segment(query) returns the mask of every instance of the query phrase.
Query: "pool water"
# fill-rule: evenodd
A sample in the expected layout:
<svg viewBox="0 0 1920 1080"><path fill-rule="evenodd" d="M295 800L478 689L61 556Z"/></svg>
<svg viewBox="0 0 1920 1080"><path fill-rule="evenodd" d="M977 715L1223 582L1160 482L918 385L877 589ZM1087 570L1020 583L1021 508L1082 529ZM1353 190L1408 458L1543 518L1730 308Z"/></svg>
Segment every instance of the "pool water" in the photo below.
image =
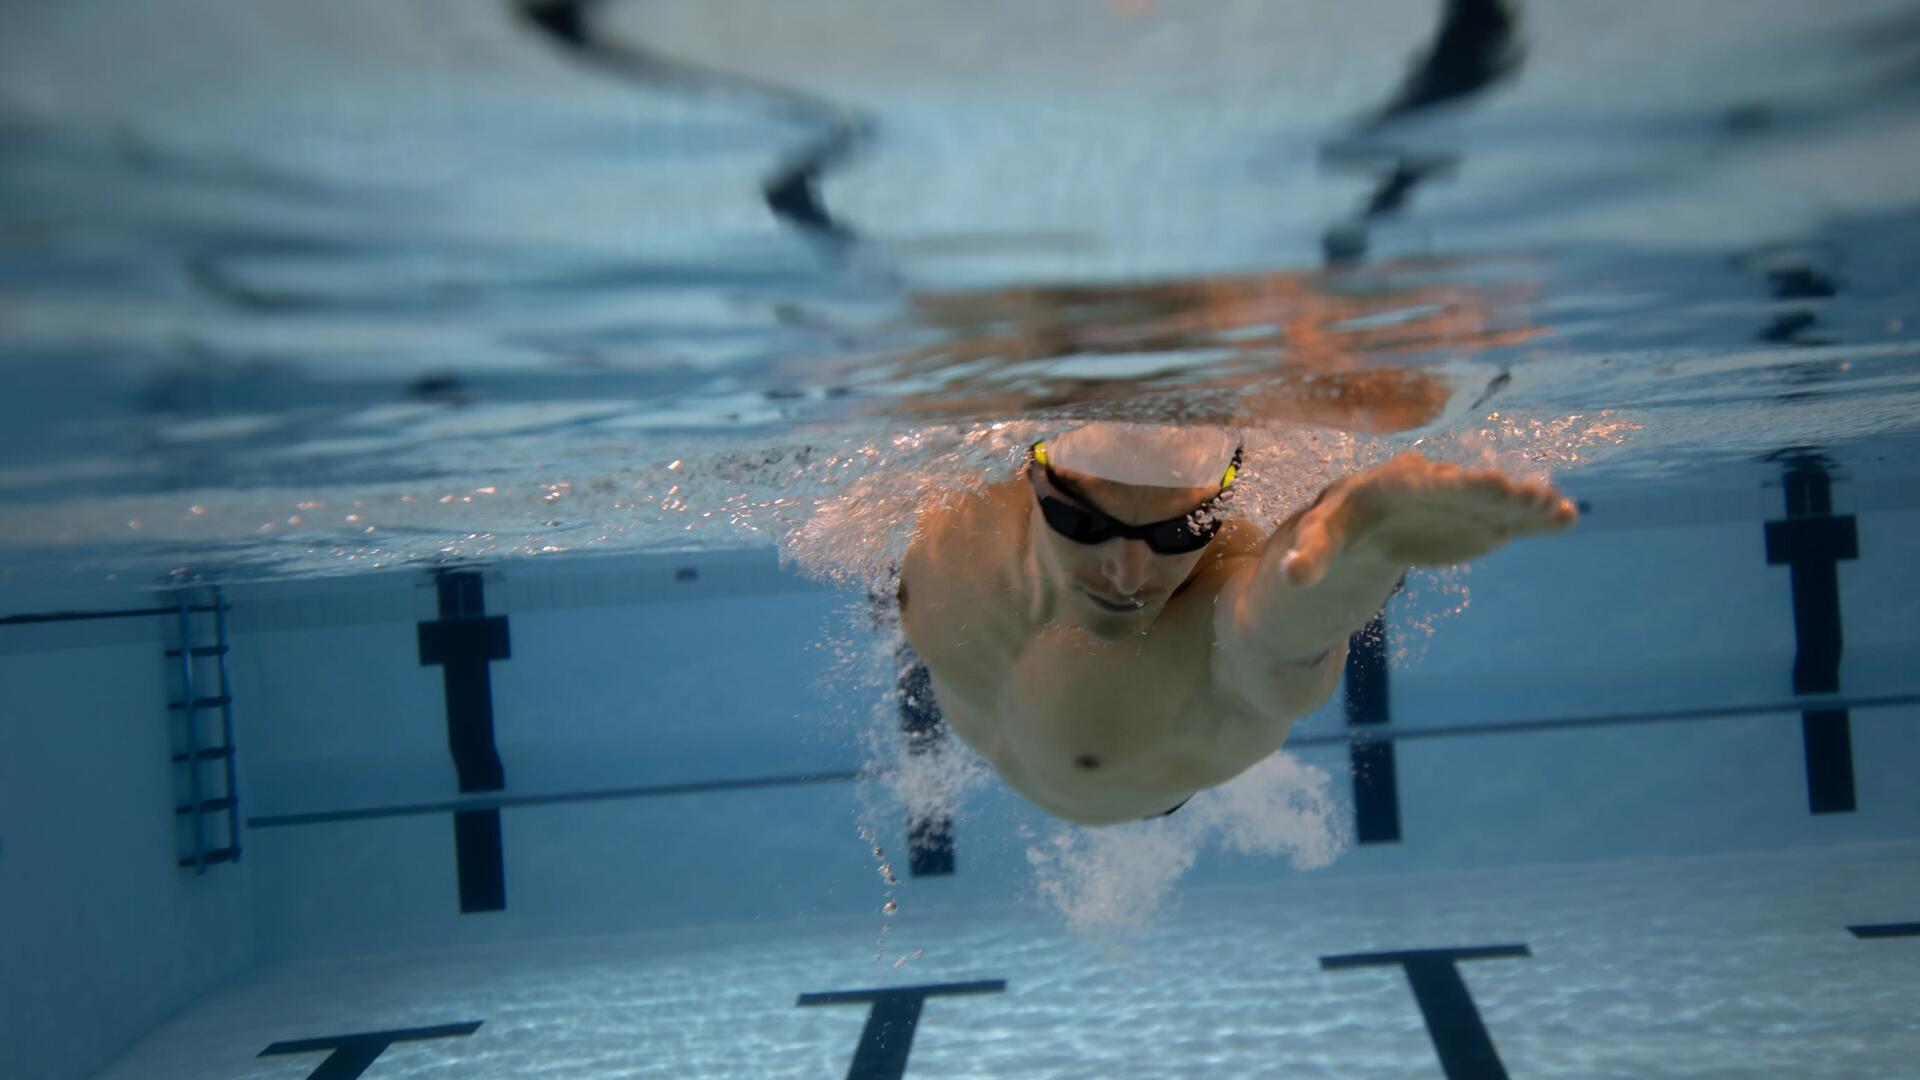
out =
<svg viewBox="0 0 1920 1080"><path fill-rule="evenodd" d="M1920 624L1920 320L1913 281L1920 233L1920 7L1907 0L1705 2L1097 0L1056 3L339 0L335 3L94 0L0 10L0 681L11 687L0 767L0 1058L31 1077L770 1076L1897 1077L1914 1055L1915 626ZM1244 439L1239 512L1279 521L1335 480L1407 450L1554 482L1583 508L1574 533L1410 578L1335 694L1270 761L1163 822L1081 831L1026 807L965 752L921 762L901 750L892 577L925 504L1010 478L1030 442L1092 418L1226 425ZM229 645L239 863L181 870L173 850L180 631ZM906 836L903 807L932 803L953 829L943 850Z"/></svg>
<svg viewBox="0 0 1920 1080"><path fill-rule="evenodd" d="M1754 460L1785 446L1817 446L1858 472L1900 472L1914 413L1908 271L1916 220L1905 164L1915 153L1909 5L1851 4L1844 19L1794 3L1678 10L1537 4L1460 56L1525 49L1518 72L1494 65L1479 90L1379 121L1378 109L1437 32L1433 4L1406 2L1367 16L1300 6L1079 4L1046 16L1015 6L967 15L932 3L801 13L770 4L613 6L422 4L256 5L241 19L198 5L26 5L8 14L0 347L10 371L0 529L11 580L60 574L134 584L346 574L417 563L778 543L878 471L949 485L1005 463L1017 433L1088 413L1225 420L1287 446L1341 432L1365 454L1377 442L1550 469L1575 488L1765 475ZM1286 468L1319 467L1336 449L1312 447Z"/></svg>

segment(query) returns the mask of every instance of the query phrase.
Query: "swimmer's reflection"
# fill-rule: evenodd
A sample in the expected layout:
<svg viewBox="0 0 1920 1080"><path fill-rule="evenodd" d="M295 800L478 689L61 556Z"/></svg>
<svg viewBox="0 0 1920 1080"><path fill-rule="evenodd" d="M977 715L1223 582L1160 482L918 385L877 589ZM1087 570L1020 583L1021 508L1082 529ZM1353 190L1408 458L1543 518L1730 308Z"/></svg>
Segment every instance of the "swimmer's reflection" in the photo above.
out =
<svg viewBox="0 0 1920 1080"><path fill-rule="evenodd" d="M1009 786L1056 816L1094 826L1169 814L1195 793L1231 779L1280 747L1293 723L1329 698L1342 672L1348 636L1368 623L1408 567L1448 565L1485 554L1511 539L1563 530L1577 517L1573 504L1548 485L1406 455L1337 482L1274 531L1233 513L1233 483L1240 447L1220 429L1095 422L1034 444L1018 477L923 512L902 570L898 595L905 634L928 668L935 697L951 729L994 765Z"/></svg>
<svg viewBox="0 0 1920 1080"><path fill-rule="evenodd" d="M1427 280L1447 266L1407 263L1408 283L1354 287L1328 275L1293 271L1155 282L1010 287L987 292L925 293L912 297L914 321L942 332L939 342L887 357L859 357L838 370L810 361L805 378L846 379L874 387L933 385L911 396L880 395L888 411L910 410L920 416L964 419L1099 403L1110 417L1141 419L1167 418L1166 394L1181 397L1180 418L1192 422L1255 414L1267 423L1285 421L1366 433L1406 431L1435 421L1455 389L1442 374L1422 369L1416 359L1439 354L1479 354L1524 343L1540 332L1517 316L1524 291ZM1109 376L1046 363L1098 356L1147 356L1169 354L1165 369L1134 363ZM1204 367L1177 361L1182 351L1207 353ZM1404 357L1417 361L1385 368L1379 361Z"/></svg>

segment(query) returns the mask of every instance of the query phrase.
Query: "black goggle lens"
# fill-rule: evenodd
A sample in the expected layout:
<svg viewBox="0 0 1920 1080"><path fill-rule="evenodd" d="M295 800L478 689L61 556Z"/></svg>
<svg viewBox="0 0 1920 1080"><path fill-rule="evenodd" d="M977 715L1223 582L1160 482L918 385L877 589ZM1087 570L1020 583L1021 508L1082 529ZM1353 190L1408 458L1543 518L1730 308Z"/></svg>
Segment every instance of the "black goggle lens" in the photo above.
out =
<svg viewBox="0 0 1920 1080"><path fill-rule="evenodd" d="M1205 518L1161 523L1147 540L1150 549L1166 554L1184 554L1197 550L1207 545L1218 531L1220 524L1216 518Z"/></svg>
<svg viewBox="0 0 1920 1080"><path fill-rule="evenodd" d="M1054 497L1042 495L1040 501L1043 517L1054 530L1069 539L1082 544L1098 544L1117 536L1128 535L1136 531L1102 514L1070 505ZM1141 537L1153 552L1170 555L1190 553L1205 547L1219 530L1220 522L1217 518L1208 518L1197 512L1184 517L1153 523Z"/></svg>

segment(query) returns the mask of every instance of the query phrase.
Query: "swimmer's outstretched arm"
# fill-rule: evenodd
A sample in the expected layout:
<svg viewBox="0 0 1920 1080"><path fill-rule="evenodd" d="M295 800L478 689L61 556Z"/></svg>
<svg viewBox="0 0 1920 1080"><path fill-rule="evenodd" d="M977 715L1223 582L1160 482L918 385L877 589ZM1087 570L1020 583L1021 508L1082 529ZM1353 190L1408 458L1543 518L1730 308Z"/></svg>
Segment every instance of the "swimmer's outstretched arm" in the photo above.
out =
<svg viewBox="0 0 1920 1080"><path fill-rule="evenodd" d="M1216 677L1232 682L1252 702L1275 701L1275 708L1297 715L1318 706L1333 689L1327 662L1344 658L1346 640L1379 610L1408 566L1447 566L1486 554L1512 539L1564 530L1578 518L1574 504L1546 483L1515 480L1493 469L1467 469L1408 453L1327 487L1314 503L1277 528L1257 559L1247 559L1222 589L1215 613Z"/></svg>

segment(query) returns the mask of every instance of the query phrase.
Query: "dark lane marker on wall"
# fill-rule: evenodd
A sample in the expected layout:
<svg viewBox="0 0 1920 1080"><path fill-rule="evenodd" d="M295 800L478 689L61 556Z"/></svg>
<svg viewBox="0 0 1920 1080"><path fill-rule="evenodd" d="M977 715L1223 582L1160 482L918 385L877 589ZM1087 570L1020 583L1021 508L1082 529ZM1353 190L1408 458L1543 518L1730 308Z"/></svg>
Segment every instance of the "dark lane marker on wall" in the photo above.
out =
<svg viewBox="0 0 1920 1080"><path fill-rule="evenodd" d="M1838 561L1858 559L1856 518L1832 515L1830 476L1825 458L1811 452L1794 451L1784 455L1786 519L1764 523L1767 563L1789 567L1796 640L1793 685L1795 694L1839 693L1843 637L1837 578ZM1848 710L1827 708L1802 711L1809 805L1812 814L1851 812L1857 809Z"/></svg>
<svg viewBox="0 0 1920 1080"><path fill-rule="evenodd" d="M796 1007L870 1003L871 1007L846 1080L899 1080L904 1076L912 1041L926 997L1005 992L1006 980L985 980L965 983L934 984L883 989L840 991L800 994L796 1002Z"/></svg>
<svg viewBox="0 0 1920 1080"><path fill-rule="evenodd" d="M1356 841L1362 844L1396 842L1402 838L1398 801L1395 750L1393 742L1366 738L1367 730L1382 727L1389 721L1389 680L1385 617L1377 613L1364 630L1351 636L1344 674L1345 715L1350 728L1357 729L1351 742L1350 755L1356 819Z"/></svg>
<svg viewBox="0 0 1920 1080"><path fill-rule="evenodd" d="M1319 959L1324 971L1391 965L1403 967L1448 1080L1508 1080L1505 1071L1470 994L1455 965L1460 960L1531 957L1528 947L1521 944L1463 948L1412 950L1330 956Z"/></svg>
<svg viewBox="0 0 1920 1080"><path fill-rule="evenodd" d="M900 698L899 719L909 756L946 753L950 741L931 684L930 670L908 646L903 646L898 660L903 670L898 689ZM951 814L936 810L925 813L910 812L907 827L910 877L952 875L955 870L955 844Z"/></svg>
<svg viewBox="0 0 1920 1080"><path fill-rule="evenodd" d="M443 666L449 749L455 762L461 793L500 791L505 788L504 771L495 746L489 663L511 656L507 618L485 616L482 576L472 572L450 572L438 576L440 620L418 624L420 663ZM456 811L454 820L461 912L503 911L506 904L499 809Z"/></svg>
<svg viewBox="0 0 1920 1080"><path fill-rule="evenodd" d="M258 1057L290 1055L332 1050L331 1054L308 1076L308 1080L356 1080L394 1042L416 1041L469 1036L482 1025L482 1020L435 1026L335 1036L274 1043L261 1052Z"/></svg>

